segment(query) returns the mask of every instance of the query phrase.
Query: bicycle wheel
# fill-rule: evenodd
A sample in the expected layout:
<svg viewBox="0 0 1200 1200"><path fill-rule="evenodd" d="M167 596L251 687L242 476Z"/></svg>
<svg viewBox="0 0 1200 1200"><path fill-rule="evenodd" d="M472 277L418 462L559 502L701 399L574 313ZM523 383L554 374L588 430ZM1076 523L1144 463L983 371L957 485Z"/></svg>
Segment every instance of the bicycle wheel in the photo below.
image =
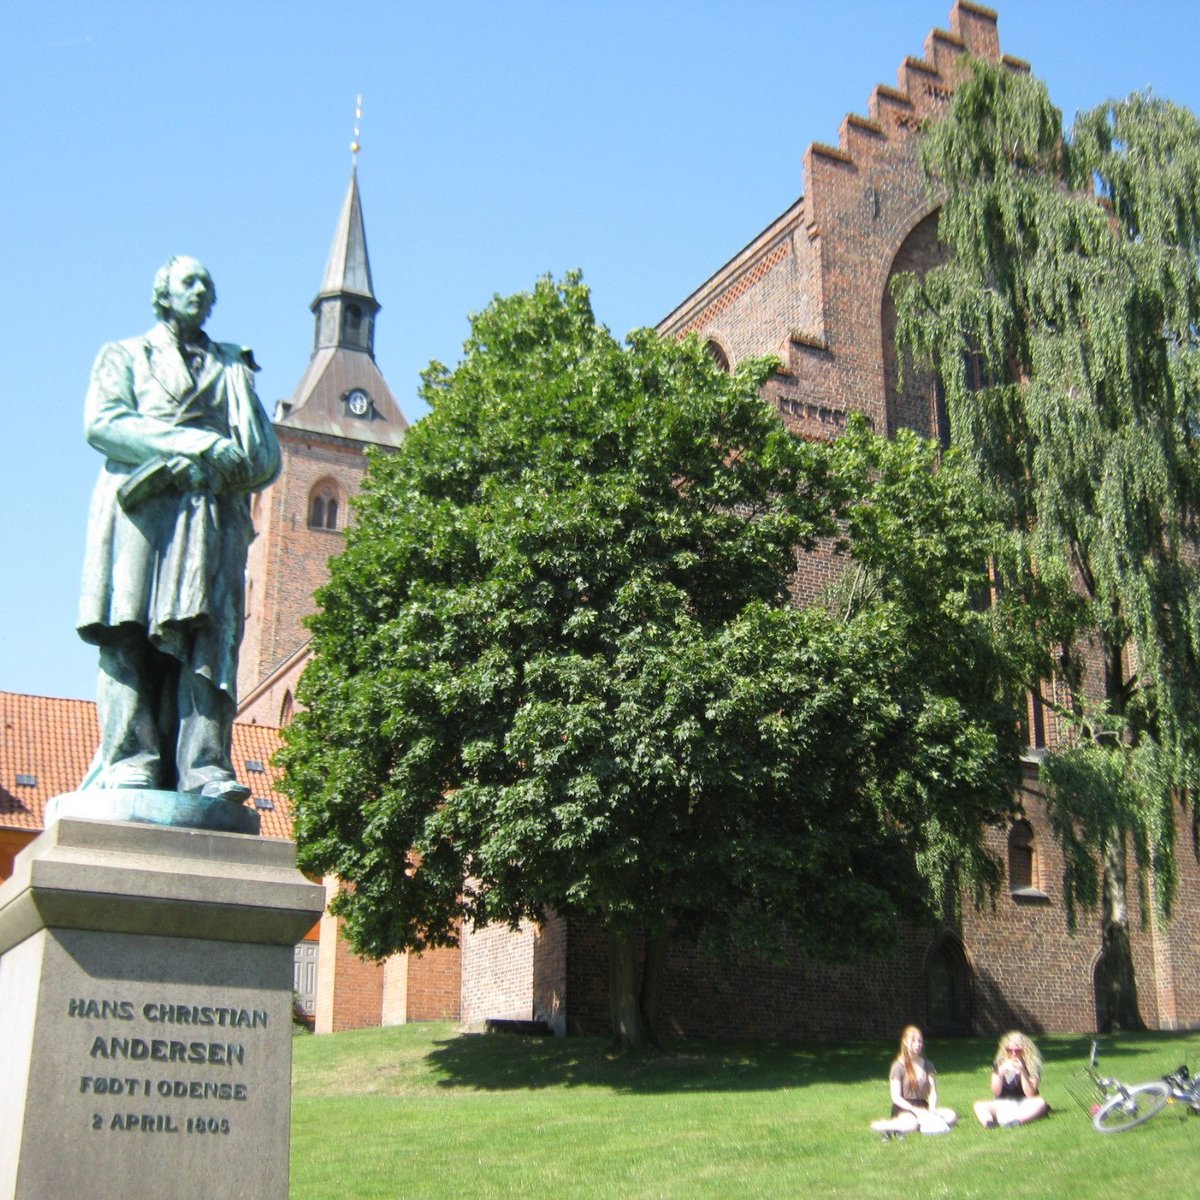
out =
<svg viewBox="0 0 1200 1200"><path fill-rule="evenodd" d="M1164 1082L1152 1082L1129 1088L1125 1094L1118 1094L1106 1102L1093 1118L1094 1128L1101 1133L1114 1133L1126 1131L1148 1120L1162 1110L1168 1102L1169 1088Z"/></svg>

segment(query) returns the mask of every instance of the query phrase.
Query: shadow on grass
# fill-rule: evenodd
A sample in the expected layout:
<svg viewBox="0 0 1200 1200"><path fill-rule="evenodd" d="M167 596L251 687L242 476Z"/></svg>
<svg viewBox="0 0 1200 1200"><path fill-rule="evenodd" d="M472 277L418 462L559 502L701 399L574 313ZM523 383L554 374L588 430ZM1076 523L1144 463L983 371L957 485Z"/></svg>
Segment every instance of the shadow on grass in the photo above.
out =
<svg viewBox="0 0 1200 1200"><path fill-rule="evenodd" d="M878 1044L806 1045L784 1042L674 1042L661 1052L609 1054L607 1040L595 1038L541 1038L504 1035L465 1035L436 1044L427 1058L442 1075L440 1086L493 1090L583 1086L605 1088L624 1093L677 1093L774 1089L841 1080L850 1081L885 1077L888 1065Z"/></svg>
<svg viewBox="0 0 1200 1200"><path fill-rule="evenodd" d="M426 1060L439 1076L438 1087L489 1090L596 1087L626 1094L732 1092L859 1084L878 1080L882 1092L895 1049L890 1043L878 1042L681 1041L669 1044L664 1053L611 1055L606 1039L530 1037L507 1035L462 1035L435 1043ZM997 1041L989 1037L940 1041L930 1045L929 1055L942 1074L983 1075L988 1071ZM1126 1050L1119 1039L1101 1039L1101 1071L1121 1076L1121 1059L1144 1058L1148 1049L1163 1041L1163 1071L1171 1070L1194 1048L1184 1044L1178 1034L1139 1035ZM1045 1059L1047 1078L1062 1079L1085 1065L1092 1039L1089 1035L1038 1038ZM1144 1069L1132 1072L1141 1080L1153 1076Z"/></svg>

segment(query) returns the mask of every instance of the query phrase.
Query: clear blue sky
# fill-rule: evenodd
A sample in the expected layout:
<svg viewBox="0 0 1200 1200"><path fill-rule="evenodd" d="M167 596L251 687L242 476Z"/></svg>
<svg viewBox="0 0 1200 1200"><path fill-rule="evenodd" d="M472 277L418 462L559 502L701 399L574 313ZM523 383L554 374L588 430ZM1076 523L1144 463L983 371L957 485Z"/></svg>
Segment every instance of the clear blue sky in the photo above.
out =
<svg viewBox="0 0 1200 1200"><path fill-rule="evenodd" d="M418 418L417 373L432 359L456 362L470 313L546 274L582 268L599 316L617 335L657 321L802 193L801 158L810 140L835 141L843 114L864 111L874 83L894 84L902 57L920 54L929 29L948 25L949 0L603 0L445 0L339 3L4 0L0 8L0 136L3 287L0 291L0 690L91 698L95 655L73 632L87 500L101 460L82 440L80 405L98 346L150 327L149 285L157 265L173 253L195 254L212 269L220 299L207 328L216 338L250 344L263 367L259 391L268 408L292 391L308 359L313 331L308 307L318 287L349 169L355 94L365 96L359 174L380 316L376 357L410 419ZM1200 5L1191 0L1011 0L998 6L1003 50L1030 61L1066 113L1151 85L1157 93L1200 110Z"/></svg>

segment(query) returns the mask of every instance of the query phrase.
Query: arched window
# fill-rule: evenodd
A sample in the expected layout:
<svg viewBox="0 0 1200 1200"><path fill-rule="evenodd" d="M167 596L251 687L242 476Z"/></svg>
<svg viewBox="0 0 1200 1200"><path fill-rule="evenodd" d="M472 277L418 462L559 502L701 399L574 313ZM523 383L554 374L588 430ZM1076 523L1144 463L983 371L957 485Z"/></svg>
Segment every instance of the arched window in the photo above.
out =
<svg viewBox="0 0 1200 1200"><path fill-rule="evenodd" d="M1033 828L1028 821L1023 819L1015 822L1008 835L1008 861L1010 890L1015 893L1037 890L1038 886L1037 868Z"/></svg>
<svg viewBox="0 0 1200 1200"><path fill-rule="evenodd" d="M280 727L285 727L291 723L294 715L294 700L292 692L289 688L285 692L280 710L279 723Z"/></svg>
<svg viewBox="0 0 1200 1200"><path fill-rule="evenodd" d="M344 345L361 349L370 349L372 339L371 335L372 315L370 311L357 303L347 303L342 310L342 323L341 340Z"/></svg>
<svg viewBox="0 0 1200 1200"><path fill-rule="evenodd" d="M308 512L308 525L310 529L321 530L338 530L341 507L336 486L331 480L324 480L317 484L310 494Z"/></svg>
<svg viewBox="0 0 1200 1200"><path fill-rule="evenodd" d="M897 317L891 286L892 279L899 273L910 272L922 275L931 267L945 260L945 253L937 239L937 211L920 220L908 233L892 260L882 294L880 314L887 411L886 428L890 434L900 427L911 428L924 437L938 439L947 445L949 440L949 425L942 385L933 372L915 363L901 363L895 340Z"/></svg>
<svg viewBox="0 0 1200 1200"><path fill-rule="evenodd" d="M727 373L731 373L731 364L728 354L718 341L714 339L709 339L706 344L706 349L713 360L721 370Z"/></svg>
<svg viewBox="0 0 1200 1200"><path fill-rule="evenodd" d="M926 962L926 975L928 1018L926 1023L931 1031L946 1034L964 1034L970 1032L972 1019L972 993L971 970L960 940L949 934L944 934L932 948Z"/></svg>

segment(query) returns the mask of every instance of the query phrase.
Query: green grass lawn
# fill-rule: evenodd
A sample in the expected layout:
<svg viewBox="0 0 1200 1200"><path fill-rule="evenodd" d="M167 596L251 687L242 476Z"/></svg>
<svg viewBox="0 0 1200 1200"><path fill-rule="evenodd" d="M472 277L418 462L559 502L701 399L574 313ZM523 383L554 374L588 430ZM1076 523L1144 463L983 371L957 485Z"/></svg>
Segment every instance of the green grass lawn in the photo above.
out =
<svg viewBox="0 0 1200 1200"><path fill-rule="evenodd" d="M403 1197L712 1197L987 1198L1003 1200L1197 1195L1200 1117L1181 1118L1172 1108L1128 1134L1097 1135L1066 1089L1087 1057L1088 1037L1038 1039L1046 1060L1043 1090L1054 1110L1049 1119L1018 1130L982 1130L972 1118L971 1101L985 1096L994 1039L932 1042L927 1053L938 1066L940 1101L959 1110L960 1126L947 1135L883 1143L867 1126L888 1111L886 1074L895 1050L891 1043L691 1042L673 1044L670 1055L610 1059L603 1040L460 1035L454 1025L423 1024L294 1040L291 1196L295 1200L364 1200ZM1200 1034L1156 1035L1103 1040L1101 1068L1130 1082L1156 1078L1185 1060L1200 1069Z"/></svg>

